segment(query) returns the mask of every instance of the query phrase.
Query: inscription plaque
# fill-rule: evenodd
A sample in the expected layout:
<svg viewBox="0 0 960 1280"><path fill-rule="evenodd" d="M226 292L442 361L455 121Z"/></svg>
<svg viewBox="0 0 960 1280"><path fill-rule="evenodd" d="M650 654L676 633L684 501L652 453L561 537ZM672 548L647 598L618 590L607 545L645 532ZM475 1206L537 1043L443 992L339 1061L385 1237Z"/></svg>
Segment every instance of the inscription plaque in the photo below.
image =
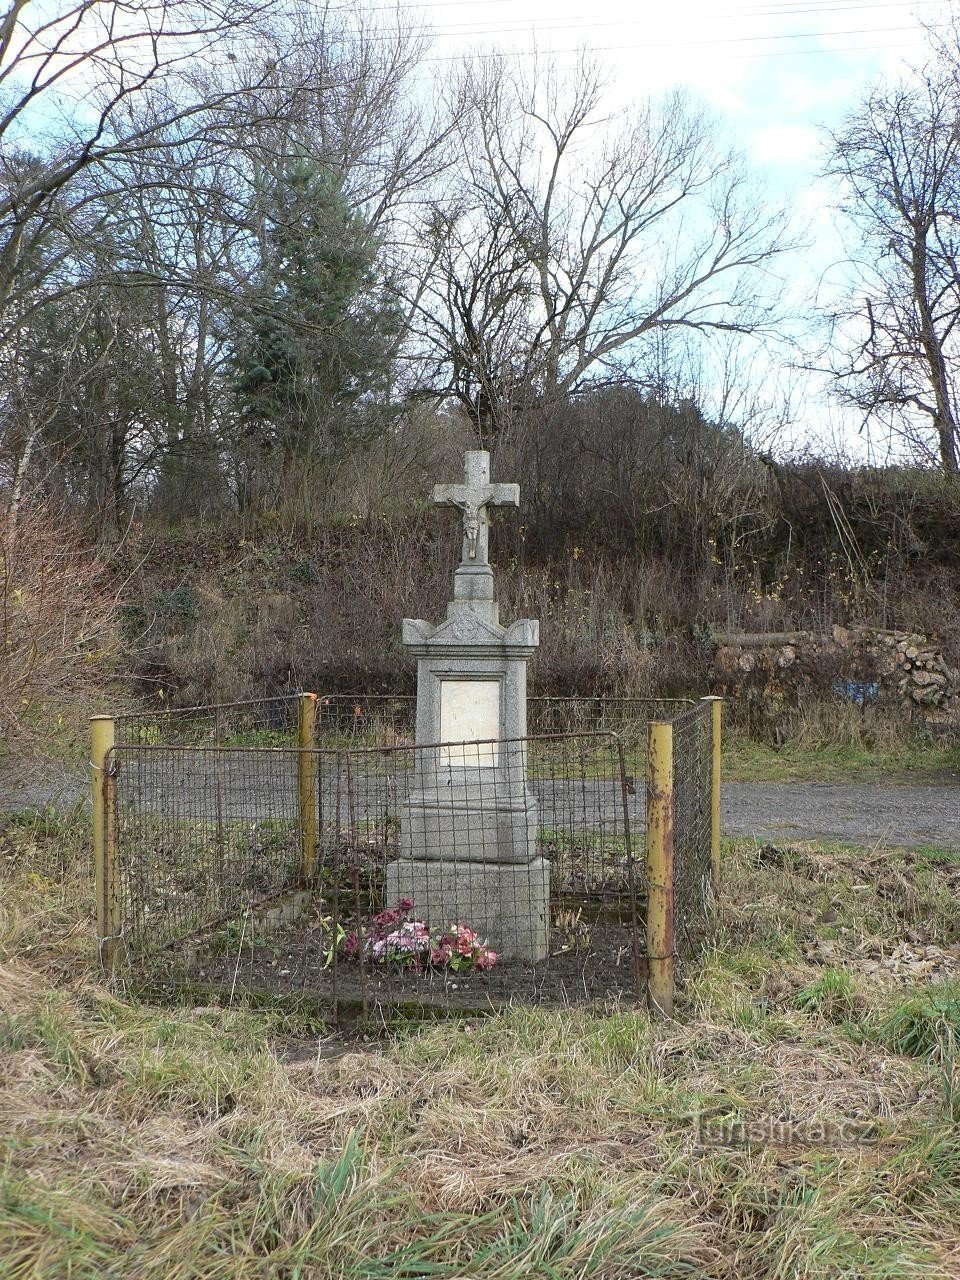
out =
<svg viewBox="0 0 960 1280"><path fill-rule="evenodd" d="M442 680L440 688L440 740L447 743L463 744L500 738L500 682L496 680L470 680ZM478 749L460 745L445 747L440 751L440 763L456 767L482 766L495 767L498 762L498 747L494 741Z"/></svg>

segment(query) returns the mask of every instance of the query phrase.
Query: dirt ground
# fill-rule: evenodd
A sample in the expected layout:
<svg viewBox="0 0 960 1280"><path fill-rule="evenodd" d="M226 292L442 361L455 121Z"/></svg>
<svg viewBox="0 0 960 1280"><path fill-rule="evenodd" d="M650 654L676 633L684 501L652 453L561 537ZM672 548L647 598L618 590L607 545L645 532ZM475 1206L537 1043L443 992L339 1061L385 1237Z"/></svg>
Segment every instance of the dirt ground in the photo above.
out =
<svg viewBox="0 0 960 1280"><path fill-rule="evenodd" d="M626 922L572 919L570 926L553 927L549 955L537 963L501 959L488 971L457 972L449 968L423 970L392 964L359 963L353 958L330 955L328 937L315 914L307 913L298 921L261 938L244 939L183 952L153 980L160 986L176 987L181 981L219 996L233 988L262 995L280 995L326 1011L337 1011L346 1023L361 1015L365 1021L391 1021L399 1014L425 1016L447 1012L481 1013L527 1001L552 1007L597 1000L632 1001L645 991L646 960L640 928L635 936Z"/></svg>

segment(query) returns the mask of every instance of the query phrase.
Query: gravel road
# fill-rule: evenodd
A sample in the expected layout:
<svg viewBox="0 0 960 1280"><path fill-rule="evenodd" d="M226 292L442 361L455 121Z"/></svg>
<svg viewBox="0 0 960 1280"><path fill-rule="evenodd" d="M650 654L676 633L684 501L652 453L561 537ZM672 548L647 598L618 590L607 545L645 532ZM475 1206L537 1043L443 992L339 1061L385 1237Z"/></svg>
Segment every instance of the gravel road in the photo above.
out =
<svg viewBox="0 0 960 1280"><path fill-rule="evenodd" d="M839 784L831 783L726 783L722 792L723 831L728 835L750 836L770 842L812 839L856 844L927 845L960 850L960 784L931 786L878 783Z"/></svg>
<svg viewBox="0 0 960 1280"><path fill-rule="evenodd" d="M859 844L928 845L960 849L960 784L922 785L891 783L727 783L723 787L723 828L725 835L750 837L775 843L809 839ZM225 778L222 791L224 812L230 816L265 817L277 809L293 814L294 778L278 775L251 786L249 778ZM87 792L84 777L73 774L55 779L36 777L25 785L0 787L0 809L50 804L65 807ZM544 823L562 822L571 805L586 815L609 811L616 803L614 788L609 783L581 779L572 799L538 783ZM172 806L184 814L208 809L212 802L209 787L204 789L185 776L171 781ZM369 807L382 809L384 780L378 778L369 788ZM643 787L639 785L630 799L635 818L641 818L644 805Z"/></svg>

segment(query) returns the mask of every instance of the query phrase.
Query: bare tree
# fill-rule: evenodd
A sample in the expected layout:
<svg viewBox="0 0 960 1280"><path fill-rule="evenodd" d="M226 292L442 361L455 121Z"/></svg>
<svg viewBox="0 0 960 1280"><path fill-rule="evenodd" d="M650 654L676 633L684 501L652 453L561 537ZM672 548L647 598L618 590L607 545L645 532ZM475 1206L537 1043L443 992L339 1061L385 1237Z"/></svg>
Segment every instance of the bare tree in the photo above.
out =
<svg viewBox="0 0 960 1280"><path fill-rule="evenodd" d="M843 183L843 208L860 240L852 263L858 277L853 298L830 313L834 355L832 368L842 397L860 408L868 421L880 421L922 457L937 462L945 472L956 473L960 464L960 423L957 400L960 389L960 348L957 329L960 318L960 125L957 87L951 76L935 68L911 84L873 90L833 137L829 171Z"/></svg>
<svg viewBox="0 0 960 1280"><path fill-rule="evenodd" d="M718 143L714 124L679 94L616 118L602 114L603 86L597 69L585 60L569 77L539 65L528 74L501 58L467 65L455 92L465 108L459 116L459 180L433 207L423 238L430 262L422 291L414 300L415 328L433 356L427 382L457 397L467 408L482 438L497 438L514 409L533 398L560 398L638 362L648 337L666 329L755 331L772 320L761 279L785 245L784 218L757 205L738 157Z"/></svg>
<svg viewBox="0 0 960 1280"><path fill-rule="evenodd" d="M180 72L200 58L229 57L229 44L256 19L262 0L228 0L223 4L197 0L86 0L47 7L16 0L0 22L0 321L12 299L32 282L28 265L54 229L67 237L53 261L61 266L76 244L67 233L86 208L86 188L74 200L71 187L81 173L156 144L158 120L131 129L130 104L152 89L163 103L166 123L188 120L209 110L210 103L186 93Z"/></svg>
<svg viewBox="0 0 960 1280"><path fill-rule="evenodd" d="M263 255L269 186L293 164L314 161L343 190L345 200L386 247L413 191L436 174L446 129L437 111L417 106L407 84L423 53L420 36L399 21L369 30L364 15L314 8L301 0L267 8L257 0L232 0L208 10L205 0L135 0L133 6L81 0L29 25L23 4L7 17L0 89L5 114L0 119L0 359L8 387L39 385L29 354L39 348L18 335L56 329L55 313L104 317L101 310L72 296L110 294L117 315L136 320L135 352L149 358L157 377L105 471L85 431L63 425L81 418L67 398L38 431L9 410L25 398L7 396L0 463L22 493L26 472L40 467L39 441L56 422L59 457L66 437L76 442L69 455L90 465L90 490L106 495L108 521L114 521L124 492L147 481L173 494L186 492L188 479L209 495L211 468L222 465L231 409L229 354L236 313L250 303ZM130 381L96 357L97 333L79 347L104 376L98 389L112 394ZM102 401L98 422L83 416L94 435L129 415ZM131 347L108 340L113 360L130 364ZM25 147L30 125L45 120L48 131Z"/></svg>

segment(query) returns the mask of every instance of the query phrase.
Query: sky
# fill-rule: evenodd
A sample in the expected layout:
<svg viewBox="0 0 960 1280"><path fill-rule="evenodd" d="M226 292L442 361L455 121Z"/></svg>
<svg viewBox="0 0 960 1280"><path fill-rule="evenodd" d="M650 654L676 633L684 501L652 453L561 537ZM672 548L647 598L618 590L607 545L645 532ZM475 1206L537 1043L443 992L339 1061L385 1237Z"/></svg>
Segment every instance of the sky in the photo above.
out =
<svg viewBox="0 0 960 1280"><path fill-rule="evenodd" d="M845 248L835 212L836 188L819 174L824 162L824 131L838 127L869 86L882 78L897 79L930 56L924 27L944 22L951 8L940 0L714 0L634 0L406 0L404 12L422 19L434 36L429 57L442 61L470 51L505 47L523 56L552 55L560 65L572 64L580 48L595 50L607 69L611 108L683 85L718 114L772 198L790 207L806 246L787 263L785 281L790 300L799 307L843 286ZM887 441L862 434L859 417L834 406L821 377L791 373L784 375L793 388L796 420L788 435L793 443L839 444L855 458L881 462L887 457ZM772 353L765 379L781 383L781 355Z"/></svg>
<svg viewBox="0 0 960 1280"><path fill-rule="evenodd" d="M414 0L365 0L364 13L391 26L397 19L422 22L433 39L426 60L438 69L470 52L499 49L572 67L583 49L592 50L606 70L607 96L611 111L682 86L714 112L772 202L789 208L802 249L779 261L784 309L798 318L795 327L851 284L846 248L835 208L838 193L831 180L822 177L827 129L836 129L878 79L899 79L930 56L926 26L944 23L952 10L948 0L662 0ZM794 419L781 436L785 447L843 448L853 459L885 462L890 444L881 434L864 434L859 416L837 405L822 375L797 372L797 351L771 344L748 357L758 393L774 402L787 389ZM351 7L351 0L331 0L331 8ZM804 335L812 352L815 334Z"/></svg>

